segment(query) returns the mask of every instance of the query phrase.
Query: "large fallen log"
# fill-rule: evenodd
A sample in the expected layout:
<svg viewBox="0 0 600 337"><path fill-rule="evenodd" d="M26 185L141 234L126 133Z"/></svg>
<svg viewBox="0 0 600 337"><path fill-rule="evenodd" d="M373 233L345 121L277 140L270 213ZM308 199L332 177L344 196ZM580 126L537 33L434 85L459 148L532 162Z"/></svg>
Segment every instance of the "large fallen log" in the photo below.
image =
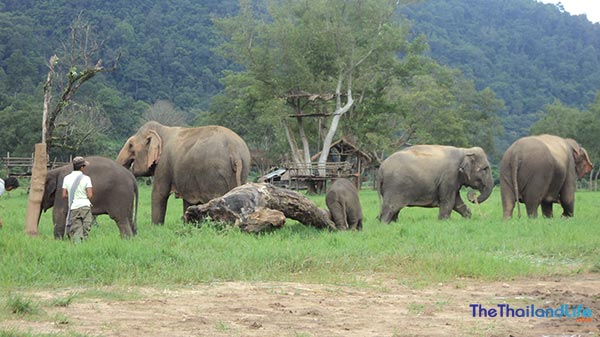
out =
<svg viewBox="0 0 600 337"><path fill-rule="evenodd" d="M242 231L251 232L259 232L271 230L283 227L287 218L294 219L305 225L312 226L318 228L336 229L329 216L329 212L318 207L314 202L297 192L277 187L268 183L247 183L233 189L223 196L211 200L207 203L188 207L184 215L187 221L197 222L207 219L227 223L239 227Z"/></svg>

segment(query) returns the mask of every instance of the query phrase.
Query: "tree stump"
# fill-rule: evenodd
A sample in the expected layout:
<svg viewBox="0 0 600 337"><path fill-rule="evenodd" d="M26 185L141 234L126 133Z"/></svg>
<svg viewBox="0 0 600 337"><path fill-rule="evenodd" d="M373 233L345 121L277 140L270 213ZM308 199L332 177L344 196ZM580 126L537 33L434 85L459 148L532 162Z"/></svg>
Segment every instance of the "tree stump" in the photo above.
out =
<svg viewBox="0 0 600 337"><path fill-rule="evenodd" d="M233 189L223 196L211 200L207 203L188 207L184 215L187 221L197 222L206 219L228 223L238 227L244 232L261 232L276 229L283 227L287 218L294 219L305 225L312 226L318 228L336 229L329 216L329 212L318 207L314 202L297 192L277 187L268 183L247 183Z"/></svg>

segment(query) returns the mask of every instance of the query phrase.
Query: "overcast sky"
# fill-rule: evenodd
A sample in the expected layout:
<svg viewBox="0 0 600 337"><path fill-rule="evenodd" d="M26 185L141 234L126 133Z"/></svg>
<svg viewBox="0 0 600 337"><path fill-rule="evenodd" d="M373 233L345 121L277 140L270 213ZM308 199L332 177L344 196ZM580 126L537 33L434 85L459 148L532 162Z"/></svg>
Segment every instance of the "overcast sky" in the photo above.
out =
<svg viewBox="0 0 600 337"><path fill-rule="evenodd" d="M600 22L600 0L539 0L539 2L546 3L562 3L565 10L573 15L586 14L587 18L591 21L596 23Z"/></svg>

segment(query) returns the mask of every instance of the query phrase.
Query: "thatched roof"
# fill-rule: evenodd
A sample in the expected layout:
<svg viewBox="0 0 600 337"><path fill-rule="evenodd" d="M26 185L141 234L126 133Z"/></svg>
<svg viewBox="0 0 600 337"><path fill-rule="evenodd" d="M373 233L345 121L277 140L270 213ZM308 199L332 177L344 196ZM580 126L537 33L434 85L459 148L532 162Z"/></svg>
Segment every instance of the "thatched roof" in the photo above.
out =
<svg viewBox="0 0 600 337"><path fill-rule="evenodd" d="M373 162L373 157L369 153L365 152L360 149L354 144L349 141L346 137L343 137L331 144L330 149L335 148L339 151L341 155L347 155L351 154L358 153L358 155L364 159L369 163ZM311 157L311 161L316 161L322 153L320 151ZM330 153L331 155L331 150Z"/></svg>

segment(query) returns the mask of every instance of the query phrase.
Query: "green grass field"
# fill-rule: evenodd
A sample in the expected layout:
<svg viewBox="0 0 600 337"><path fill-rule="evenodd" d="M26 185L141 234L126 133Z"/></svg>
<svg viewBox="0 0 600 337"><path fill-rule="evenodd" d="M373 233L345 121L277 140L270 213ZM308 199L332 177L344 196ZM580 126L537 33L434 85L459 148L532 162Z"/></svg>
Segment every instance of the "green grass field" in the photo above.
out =
<svg viewBox="0 0 600 337"><path fill-rule="evenodd" d="M138 236L130 240L120 240L115 223L106 215L100 216L87 241L80 245L54 240L50 211L42 215L39 237L30 237L23 232L27 200L25 189L21 188L0 197L0 214L5 224L0 231L0 290L8 290L110 285L124 286L135 285L175 286L215 281L292 281L316 283L360 284L382 277L415 286L447 281L461 277L491 280L600 271L600 193L580 191L576 195L575 217L571 219L516 219L502 222L499 188L495 189L491 198L480 206L470 205L473 215L472 219L462 219L456 212L449 221L437 221L437 209L407 208L400 213L398 223L384 224L376 220L379 204L377 192L363 189L360 195L365 218L363 232L332 232L317 230L289 220L285 228L268 234L254 235L208 224L198 228L181 222L181 200L171 198L165 226L155 226L150 223L150 187L141 184ZM311 197L319 206L324 207L324 195ZM560 215L562 210L556 204L555 214Z"/></svg>

